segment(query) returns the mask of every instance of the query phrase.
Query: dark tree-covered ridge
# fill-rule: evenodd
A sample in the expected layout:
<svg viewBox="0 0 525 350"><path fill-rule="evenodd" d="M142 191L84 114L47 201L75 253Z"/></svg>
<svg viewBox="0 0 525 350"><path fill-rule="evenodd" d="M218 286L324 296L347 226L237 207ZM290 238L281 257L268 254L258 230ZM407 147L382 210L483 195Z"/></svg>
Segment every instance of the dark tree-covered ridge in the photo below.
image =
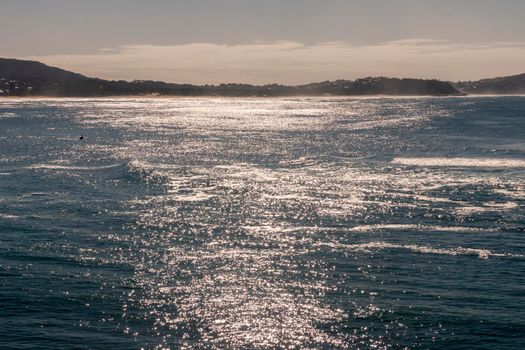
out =
<svg viewBox="0 0 525 350"><path fill-rule="evenodd" d="M187 84L178 84L155 81L113 81L87 77L83 75L48 66L39 62L10 59L0 59L0 95L31 96L84 97L110 96L149 95L182 96L294 96L303 95L311 96L320 95L349 96L377 95L452 96L462 94L459 90L450 83L436 80L406 79L379 77L354 80L346 80L328 81L296 86L290 86L275 84L257 86L246 84L227 84L199 86Z"/></svg>

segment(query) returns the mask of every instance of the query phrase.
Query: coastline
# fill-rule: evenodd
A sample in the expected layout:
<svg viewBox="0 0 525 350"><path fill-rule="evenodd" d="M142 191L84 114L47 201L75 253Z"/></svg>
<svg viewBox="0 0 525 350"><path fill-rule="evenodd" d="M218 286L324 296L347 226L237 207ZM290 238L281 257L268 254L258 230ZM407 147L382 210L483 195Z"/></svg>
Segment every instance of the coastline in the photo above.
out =
<svg viewBox="0 0 525 350"><path fill-rule="evenodd" d="M205 96L201 95L121 95L95 96L47 96L43 95L39 96L0 96L0 101L5 101L22 100L26 101L51 100L98 100L109 99L114 100L123 99L121 100L138 99L153 100L157 99L161 100L172 99L259 99L263 100L268 99L287 99L302 98L300 99L317 98L348 99L357 99L361 100L374 99L402 99L425 98L445 99L452 98L485 98L508 97L525 97L525 94L466 94L464 95L304 95L282 96L216 96L209 95Z"/></svg>

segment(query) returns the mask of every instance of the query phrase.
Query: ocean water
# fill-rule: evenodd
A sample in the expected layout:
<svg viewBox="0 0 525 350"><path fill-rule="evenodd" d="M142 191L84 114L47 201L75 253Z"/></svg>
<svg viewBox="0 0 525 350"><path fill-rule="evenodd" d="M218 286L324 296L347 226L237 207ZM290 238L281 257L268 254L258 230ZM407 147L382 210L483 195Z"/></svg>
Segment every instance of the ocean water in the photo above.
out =
<svg viewBox="0 0 525 350"><path fill-rule="evenodd" d="M0 349L346 349L523 349L525 342L525 97L431 98L143 99L0 100Z"/></svg>

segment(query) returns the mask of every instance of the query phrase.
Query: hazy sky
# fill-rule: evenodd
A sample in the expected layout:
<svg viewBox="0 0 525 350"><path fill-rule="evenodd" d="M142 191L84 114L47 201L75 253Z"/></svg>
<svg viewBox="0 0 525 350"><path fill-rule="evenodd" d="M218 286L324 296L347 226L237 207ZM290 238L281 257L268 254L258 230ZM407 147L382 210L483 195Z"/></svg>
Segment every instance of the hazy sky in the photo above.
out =
<svg viewBox="0 0 525 350"><path fill-rule="evenodd" d="M472 79L525 72L525 0L221 0L0 0L0 19L2 26L0 37L0 56L34 59L89 75L115 79L157 79L176 82L208 83L227 82L266 82L297 83L329 79L361 77L371 75L410 76L457 80Z"/></svg>

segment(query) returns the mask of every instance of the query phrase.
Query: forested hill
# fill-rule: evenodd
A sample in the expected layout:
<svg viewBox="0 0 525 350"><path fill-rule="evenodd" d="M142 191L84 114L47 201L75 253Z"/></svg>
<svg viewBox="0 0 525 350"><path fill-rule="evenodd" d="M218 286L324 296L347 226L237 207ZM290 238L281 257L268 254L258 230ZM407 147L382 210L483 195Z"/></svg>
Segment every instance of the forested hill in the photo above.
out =
<svg viewBox="0 0 525 350"><path fill-rule="evenodd" d="M477 81L460 82L455 84L456 88L465 93L472 94L525 94L525 73L520 75L518 75L489 79L485 79Z"/></svg>
<svg viewBox="0 0 525 350"><path fill-rule="evenodd" d="M329 81L296 86L289 86L274 84L259 86L244 84L228 84L199 86L187 84L177 84L154 81L113 81L87 77L79 74L48 66L39 62L10 59L0 59L0 96L42 96L77 97L150 95L193 96L292 96L305 95L309 96L320 95L349 96L376 95L452 96L462 94L451 83L435 80L387 78L383 77L354 80L345 80Z"/></svg>

